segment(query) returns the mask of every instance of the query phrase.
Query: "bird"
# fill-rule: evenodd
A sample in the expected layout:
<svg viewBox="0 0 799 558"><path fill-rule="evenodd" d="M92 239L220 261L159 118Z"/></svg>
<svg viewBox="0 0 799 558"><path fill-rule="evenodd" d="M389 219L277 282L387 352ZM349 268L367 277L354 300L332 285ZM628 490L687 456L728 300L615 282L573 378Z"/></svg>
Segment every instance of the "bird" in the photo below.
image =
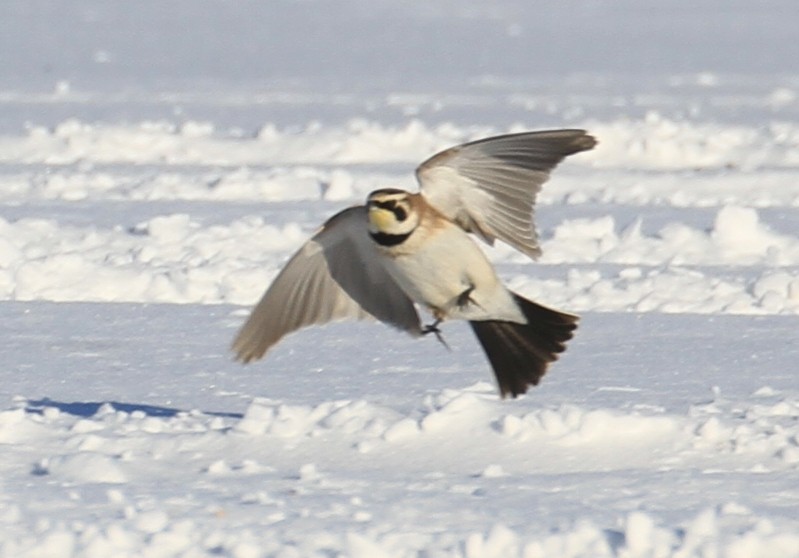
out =
<svg viewBox="0 0 799 558"><path fill-rule="evenodd" d="M443 342L439 325L448 320L467 320L493 369L501 398L517 398L539 382L573 336L580 317L532 301L506 288L476 238L492 246L497 239L535 260L541 253L533 216L535 198L552 170L567 156L592 149L598 140L581 129L561 129L504 134L464 143L434 154L415 168L419 192L384 187L369 193L364 204L349 207L331 216L287 262L255 306L231 344L236 360L246 363L259 359L286 335L304 327L342 320L377 320L416 337L432 333ZM434 321L424 326L418 310L428 311Z"/></svg>

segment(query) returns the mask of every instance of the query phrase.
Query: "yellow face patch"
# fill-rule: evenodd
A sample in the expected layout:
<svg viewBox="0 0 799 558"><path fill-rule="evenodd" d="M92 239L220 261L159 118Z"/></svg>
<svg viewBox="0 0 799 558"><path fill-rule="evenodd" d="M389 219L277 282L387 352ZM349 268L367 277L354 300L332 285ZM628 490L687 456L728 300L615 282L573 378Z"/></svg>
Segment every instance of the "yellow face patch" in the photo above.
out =
<svg viewBox="0 0 799 558"><path fill-rule="evenodd" d="M370 223L373 229L383 232L389 231L396 222L396 218L393 212L389 210L375 206L370 206L368 214Z"/></svg>

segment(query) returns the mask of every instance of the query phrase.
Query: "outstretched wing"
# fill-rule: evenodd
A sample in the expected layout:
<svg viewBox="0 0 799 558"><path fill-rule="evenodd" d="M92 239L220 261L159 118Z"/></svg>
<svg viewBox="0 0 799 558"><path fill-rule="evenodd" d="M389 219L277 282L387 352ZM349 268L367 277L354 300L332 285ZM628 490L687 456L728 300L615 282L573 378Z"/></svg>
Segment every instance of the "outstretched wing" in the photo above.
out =
<svg viewBox="0 0 799 558"><path fill-rule="evenodd" d="M536 196L553 168L568 155L591 149L597 144L596 139L582 130L554 130L505 135L479 140L454 147L439 153L422 163L416 172L423 196L437 210L467 231L476 234L491 245L498 238L533 258L539 256L540 252L533 217L533 207Z"/></svg>
<svg viewBox="0 0 799 558"><path fill-rule="evenodd" d="M285 335L306 326L344 319L376 319L415 335L421 335L420 319L414 305L384 269L379 255L368 236L366 209L363 205L344 210L330 218L314 236L300 248L277 276L238 333L232 345L237 359L245 363L260 358Z"/></svg>

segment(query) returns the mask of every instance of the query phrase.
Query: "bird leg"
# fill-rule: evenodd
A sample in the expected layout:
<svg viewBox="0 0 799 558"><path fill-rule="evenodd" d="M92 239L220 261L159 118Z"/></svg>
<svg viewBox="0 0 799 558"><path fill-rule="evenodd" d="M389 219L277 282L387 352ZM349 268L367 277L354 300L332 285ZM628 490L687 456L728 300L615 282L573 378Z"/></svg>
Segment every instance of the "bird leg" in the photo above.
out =
<svg viewBox="0 0 799 558"><path fill-rule="evenodd" d="M431 333L435 334L437 339L446 349L451 351L451 349L444 339L441 331L437 326L442 322L442 318L436 318L436 320L431 324L423 326L422 333L424 335Z"/></svg>
<svg viewBox="0 0 799 558"><path fill-rule="evenodd" d="M430 333L434 333L437 339L446 349L451 351L451 349L444 339L441 330L437 327L443 320L444 313L440 309L432 308L435 321L431 324L425 325L422 330L422 334L426 335ZM475 285L471 285L456 297L456 304L460 309L464 309L470 303L480 307L471 297L471 293L475 290Z"/></svg>

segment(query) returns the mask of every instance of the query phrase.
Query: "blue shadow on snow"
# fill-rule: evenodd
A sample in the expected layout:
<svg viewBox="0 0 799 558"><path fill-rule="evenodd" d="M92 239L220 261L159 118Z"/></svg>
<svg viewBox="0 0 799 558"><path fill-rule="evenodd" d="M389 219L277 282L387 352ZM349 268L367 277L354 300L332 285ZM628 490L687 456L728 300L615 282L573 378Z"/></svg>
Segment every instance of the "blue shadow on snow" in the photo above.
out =
<svg viewBox="0 0 799 558"><path fill-rule="evenodd" d="M29 400L26 408L26 412L42 413L44 409L50 407L71 415L87 418L94 416L103 405L108 404L116 410L131 413L135 411L141 412L148 416L164 418L173 417L182 412L187 412L181 409L143 404L112 401L102 402L61 402L52 400L48 398L44 398L37 400ZM243 417L241 413L201 411L205 415L239 419Z"/></svg>

